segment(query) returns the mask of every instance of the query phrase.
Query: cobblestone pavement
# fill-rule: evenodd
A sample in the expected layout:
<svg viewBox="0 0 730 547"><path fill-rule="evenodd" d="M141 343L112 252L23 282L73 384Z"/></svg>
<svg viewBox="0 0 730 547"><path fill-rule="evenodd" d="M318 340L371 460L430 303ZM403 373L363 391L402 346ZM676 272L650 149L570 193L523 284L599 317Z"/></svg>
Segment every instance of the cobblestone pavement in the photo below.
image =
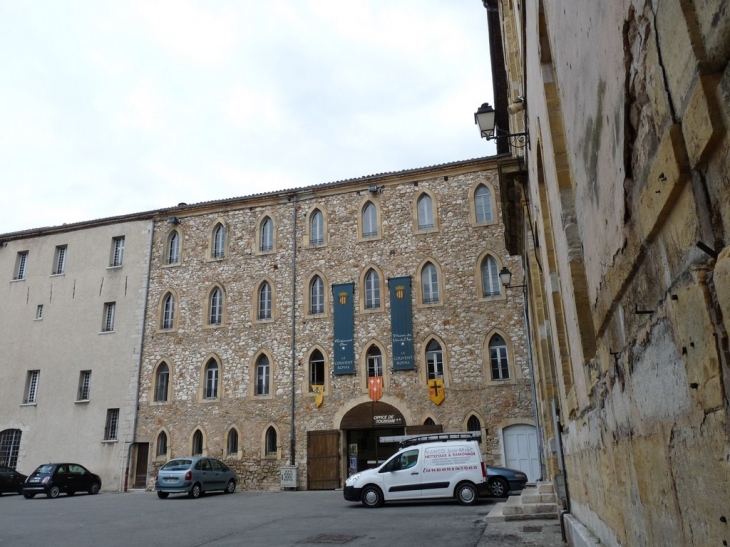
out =
<svg viewBox="0 0 730 547"><path fill-rule="evenodd" d="M553 547L564 547L568 545L563 542L559 520L530 520L526 521L488 522L477 547L526 546Z"/></svg>

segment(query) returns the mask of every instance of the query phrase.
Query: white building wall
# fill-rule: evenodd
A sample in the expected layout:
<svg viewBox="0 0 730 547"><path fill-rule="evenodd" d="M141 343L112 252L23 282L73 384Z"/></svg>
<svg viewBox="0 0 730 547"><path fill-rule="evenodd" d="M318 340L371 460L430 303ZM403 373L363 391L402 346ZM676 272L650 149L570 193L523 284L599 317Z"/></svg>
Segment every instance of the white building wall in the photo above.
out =
<svg viewBox="0 0 730 547"><path fill-rule="evenodd" d="M0 249L0 327L2 350L0 354L0 430L19 429L22 433L16 469L29 475L40 463L65 460L80 463L101 476L104 490L119 490L123 488L128 445L132 441L136 408L137 386L152 224L147 219L115 223L89 223L71 226L69 230L54 228L0 236L5 243ZM40 370L37 400L32 404L24 404L27 377L30 370ZM117 440L104 441L107 409L119 409ZM125 237L122 267L110 267L112 238ZM91 370L90 394L87 402L77 402L80 372ZM102 333L104 309L107 302L116 302L114 332ZM60 275L52 275L58 245L67 245L65 272ZM28 251L25 279L15 281L17 253ZM42 319L36 319L38 305L43 305Z"/></svg>

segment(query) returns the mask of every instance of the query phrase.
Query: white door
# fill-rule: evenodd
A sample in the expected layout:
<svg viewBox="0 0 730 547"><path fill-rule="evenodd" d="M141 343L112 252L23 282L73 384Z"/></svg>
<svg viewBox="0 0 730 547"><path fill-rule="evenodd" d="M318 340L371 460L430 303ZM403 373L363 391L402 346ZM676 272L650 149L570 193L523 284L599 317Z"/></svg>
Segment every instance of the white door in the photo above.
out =
<svg viewBox="0 0 730 547"><path fill-rule="evenodd" d="M534 426L524 425L509 426L503 430L503 439L505 467L521 470L526 473L530 482L536 481L541 476L538 450L537 446L536 429Z"/></svg>

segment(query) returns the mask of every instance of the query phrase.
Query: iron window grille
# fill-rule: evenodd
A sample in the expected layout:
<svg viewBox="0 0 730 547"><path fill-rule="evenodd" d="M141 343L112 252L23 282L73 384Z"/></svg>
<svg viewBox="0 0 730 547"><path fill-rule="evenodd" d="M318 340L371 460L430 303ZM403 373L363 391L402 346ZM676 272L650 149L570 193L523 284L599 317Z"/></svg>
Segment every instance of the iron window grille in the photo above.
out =
<svg viewBox="0 0 730 547"><path fill-rule="evenodd" d="M40 372L39 370L34 370L32 371L28 371L27 376L25 397L24 398L24 404L33 404L37 402L38 389Z"/></svg>
<svg viewBox="0 0 730 547"><path fill-rule="evenodd" d="M104 440L117 440L118 436L119 409L108 409L107 412L105 429L104 436Z"/></svg>
<svg viewBox="0 0 730 547"><path fill-rule="evenodd" d="M110 267L118 267L123 265L123 259L125 238L123 235L119 237L114 237L112 240L112 254L110 262Z"/></svg>
<svg viewBox="0 0 730 547"><path fill-rule="evenodd" d="M114 331L115 313L115 309L116 305L115 302L105 303L104 311L104 315L102 329L103 332L110 332Z"/></svg>
<svg viewBox="0 0 730 547"><path fill-rule="evenodd" d="M28 255L28 251L24 251L18 253L16 261L16 265L15 274L13 278L15 280L21 280L25 279Z"/></svg>
<svg viewBox="0 0 730 547"><path fill-rule="evenodd" d="M55 255L54 266L52 272L53 275L59 275L65 273L65 262L66 258L67 246L63 245L64 246L57 246Z"/></svg>
<svg viewBox="0 0 730 547"><path fill-rule="evenodd" d="M77 397L77 401L85 401L89 400L90 396L90 384L91 372L90 370L80 371L79 383Z"/></svg>

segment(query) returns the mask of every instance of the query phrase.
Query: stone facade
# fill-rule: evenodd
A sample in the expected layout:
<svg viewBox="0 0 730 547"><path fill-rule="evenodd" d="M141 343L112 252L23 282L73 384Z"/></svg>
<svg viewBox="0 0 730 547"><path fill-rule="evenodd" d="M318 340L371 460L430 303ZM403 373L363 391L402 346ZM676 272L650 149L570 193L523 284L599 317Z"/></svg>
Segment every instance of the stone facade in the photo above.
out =
<svg viewBox="0 0 730 547"><path fill-rule="evenodd" d="M124 490L130 444L133 440L137 393L152 225L150 216L136 214L133 218L117 218L0 235L0 274L2 278L0 317L2 340L0 362L0 465L10 464L26 475L43 463L70 461L84 465L101 477L103 490L118 491ZM117 264L113 265L115 240L123 237L123 253L117 253ZM110 323L106 313L111 303L115 305Z"/></svg>
<svg viewBox="0 0 730 547"><path fill-rule="evenodd" d="M515 241L528 275L531 336L541 422L544 433L547 473L568 487L561 490L566 508L604 545L726 545L730 540L726 499L730 496L729 420L730 356L728 352L730 208L729 204L730 142L730 15L727 1L668 0L661 2L488 2L484 4L500 11L494 31L502 33L505 67L492 67L509 91L496 102L513 105L512 132L528 127L531 141L523 156L528 177L503 177L501 183L511 197L504 205L508 240ZM556 402L562 435L553 430L552 402Z"/></svg>
<svg viewBox="0 0 730 547"><path fill-rule="evenodd" d="M487 158L282 192L174 208L156 217L140 390L137 443L151 446L147 488L152 486L155 472L168 458L192 453L195 431L201 432L203 453L223 459L240 474L242 489L280 489L280 468L293 462L298 470L298 488L308 488L308 431L339 431L339 487L347 473L346 433L340 427L347 412L369 402L366 353L375 346L383 353L383 402L398 410L407 429L430 420L447 431L465 431L470 417L478 417L484 436L483 449L489 462L504 463L503 431L508 425L534 423L520 289L497 288L497 296L483 297L480 265L488 254L500 269L506 265L519 277L520 263L506 252L498 204L500 197L495 159ZM415 370L393 371L390 308L387 279L400 276L411 276ZM354 334L355 374L333 375L333 284L354 283ZM426 345L434 339L442 349L446 398L439 406L430 401L426 375ZM493 380L487 348L497 334L506 342L509 368L508 380ZM310 389L310 359L316 350L324 357L324 397L319 408ZM423 302L421 272L429 261L438 272L439 302ZM476 222L473 193L481 185L491 192L491 221ZM376 310L365 308L365 277L370 269L378 273L381 304ZM433 227L419 229L417 203L422 194L431 198L434 214ZM310 310L311 282L318 275L325 289L323 314ZM263 355L270 365L269 394L257 394L257 364ZM376 208L377 236L363 237L363 209L370 202ZM258 319L259 292L263 282L271 285L271 318ZM210 324L211 298L217 289L223 297L220 324ZM263 221L273 221L272 249L261 251ZM206 367L213 362L218 369L218 393L208 391ZM320 244L310 226L313 212L322 212L324 233ZM212 258L218 226L224 229L221 258ZM160 394L160 366L169 371L169 389ZM180 241L178 260L170 265L170 238ZM276 432L276 448L267 445L267 430ZM175 299L174 316L164 314L171 298ZM232 429L238 441L231 454L229 444Z"/></svg>

